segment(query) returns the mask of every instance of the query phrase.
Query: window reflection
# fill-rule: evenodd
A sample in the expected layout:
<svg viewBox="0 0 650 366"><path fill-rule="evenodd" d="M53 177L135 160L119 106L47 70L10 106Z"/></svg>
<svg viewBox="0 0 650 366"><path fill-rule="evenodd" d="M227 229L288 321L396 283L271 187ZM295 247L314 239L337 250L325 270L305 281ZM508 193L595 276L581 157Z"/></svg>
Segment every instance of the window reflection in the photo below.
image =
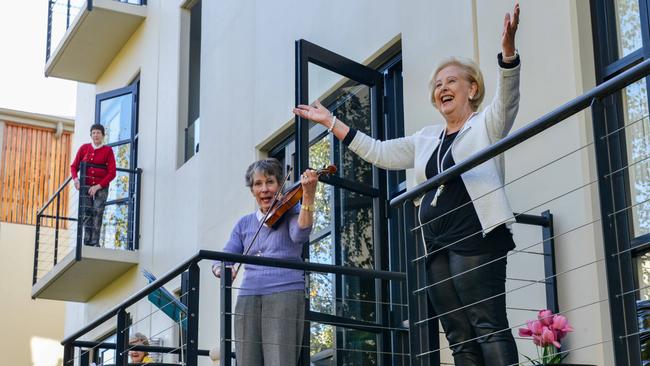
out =
<svg viewBox="0 0 650 366"><path fill-rule="evenodd" d="M615 8L616 14L617 35L619 52L619 59L642 47L642 35L639 10L639 0L616 0Z"/></svg>
<svg viewBox="0 0 650 366"><path fill-rule="evenodd" d="M117 172L116 178L112 181L109 187L107 202L116 200L129 198L129 195L132 191L130 186L132 179L133 174L125 172Z"/></svg>
<svg viewBox="0 0 650 366"><path fill-rule="evenodd" d="M130 249L130 245L128 235L129 230L128 215L128 204L126 203L119 204L107 205L104 210L103 222L101 232L100 242L102 247L112 249Z"/></svg>
<svg viewBox="0 0 650 366"><path fill-rule="evenodd" d="M313 232L317 233L323 230L330 230L331 222L332 194L332 186L325 184L318 184L316 193L315 202L316 210L314 216L314 223ZM331 165L330 149L331 145L330 138L326 136L310 146L309 151L309 166L318 169Z"/></svg>
<svg viewBox="0 0 650 366"><path fill-rule="evenodd" d="M342 94L334 104L331 112L351 127L363 132L371 136L371 126L370 91L368 87L363 85L352 85L354 86L342 87L340 90ZM346 148L343 148L340 160L340 176L353 181L363 183L371 186L373 184L372 179L372 165L359 157Z"/></svg>
<svg viewBox="0 0 650 366"><path fill-rule="evenodd" d="M316 358L322 358L318 363L314 362L315 365L333 365L330 348L332 349L334 341L334 326L322 324L320 323L312 322L311 327L311 336L310 355L312 355L312 361ZM316 357L321 355L323 357Z"/></svg>
<svg viewBox="0 0 650 366"><path fill-rule="evenodd" d="M131 135L132 105L132 95L131 93L105 100L100 101L100 123L106 128L106 143L110 143L130 139Z"/></svg>
<svg viewBox="0 0 650 366"><path fill-rule="evenodd" d="M623 101L626 129L625 128L626 138L629 181L630 186L633 224L635 237L650 233L650 128L647 87L645 80L641 80L625 88L623 95Z"/></svg>

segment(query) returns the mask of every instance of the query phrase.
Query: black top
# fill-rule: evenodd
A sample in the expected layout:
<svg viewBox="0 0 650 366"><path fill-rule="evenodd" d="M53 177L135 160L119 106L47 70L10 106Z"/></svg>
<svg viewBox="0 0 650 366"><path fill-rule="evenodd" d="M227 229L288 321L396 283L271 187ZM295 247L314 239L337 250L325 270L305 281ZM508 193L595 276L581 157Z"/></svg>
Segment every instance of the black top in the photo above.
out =
<svg viewBox="0 0 650 366"><path fill-rule="evenodd" d="M425 224L422 229L428 253L444 247L461 255L476 255L499 251L507 251L513 249L515 245L511 233L504 224L498 226L484 237L481 225L475 209L462 178L458 177L445 183L434 207L431 204L437 190L430 191L423 198L420 208L420 217L421 223ZM458 132L443 136L443 140L434 151L426 166L425 173L428 179L438 174L437 161L439 155L444 170L448 169L455 165L450 148ZM441 149L439 154L437 149Z"/></svg>

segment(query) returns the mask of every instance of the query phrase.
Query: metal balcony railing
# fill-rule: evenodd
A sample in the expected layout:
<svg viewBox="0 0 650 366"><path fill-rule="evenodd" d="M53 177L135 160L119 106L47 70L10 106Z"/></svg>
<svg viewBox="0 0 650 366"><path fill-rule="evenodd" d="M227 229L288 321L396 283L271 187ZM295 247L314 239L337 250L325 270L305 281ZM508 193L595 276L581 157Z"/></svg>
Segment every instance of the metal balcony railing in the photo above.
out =
<svg viewBox="0 0 650 366"><path fill-rule="evenodd" d="M79 178L82 183L79 190L75 189L71 176L60 186L37 213L34 254L34 263L32 284L35 284L57 265L60 260L74 251L75 261L81 260L84 240L84 225L89 224L83 219L85 214L89 187L84 185L86 169L90 167L104 167L82 162L79 171ZM141 169L134 170L121 168L117 168L117 177L111 184L109 188L109 196L105 206L99 245L104 248L123 250L138 250L138 227L139 193Z"/></svg>
<svg viewBox="0 0 650 366"><path fill-rule="evenodd" d="M63 38L66 32L71 26L82 9L86 8L90 11L93 6L93 0L48 0L48 18L46 44L46 62L50 59L51 51L57 47ZM113 1L135 5L146 5L147 0L111 0Z"/></svg>
<svg viewBox="0 0 650 366"><path fill-rule="evenodd" d="M594 289L596 299L585 299L577 305L574 298L571 307L558 307L553 311L571 318L584 311L596 311L589 307L609 306L613 337L588 341L575 339L559 351L561 355L576 357L579 363L581 355L586 356L596 347L613 347L615 364L644 364L650 361L646 358L649 331L645 319L647 315L647 304L642 302L637 305L636 300L641 291L647 291L647 280L634 286L629 285L633 276L631 253L646 251L650 243L630 243L628 233L632 225L632 212L639 209L647 215L650 204L649 190L631 199L624 191L632 169L647 166L650 159L650 136L642 125L648 123L647 110L644 117L620 123L621 117L609 113L605 122L594 117L593 140L538 167L533 167L527 172L503 184L502 188L525 183L527 179L541 178L548 182L567 180L567 176L550 176L543 171L551 169L556 164L569 164L572 158L583 158L592 152L597 165L596 179L579 183L577 187L545 196L529 200L537 203L513 217L519 221L527 213L558 202L574 194L597 186L600 196L600 217L572 226L565 225L563 232L551 234L550 239L561 239L572 242L566 238L584 228L595 227L603 231L605 253L587 261L578 257L564 259L565 268L558 273L546 271L542 277L526 279L525 284L508 286L502 296L514 297L537 283L546 285L573 276L581 276L580 271L591 268L592 273L598 271L598 266L605 266L608 279L608 296L604 296ZM391 200L391 205L413 213L415 200L486 161L512 149L589 107L598 116L613 105L611 97L636 81L650 74L650 60L646 60L541 117L474 155ZM416 288L410 287L409 316L411 320L411 365L439 364L441 355L455 345L443 346L439 344L435 333L429 338L424 337L438 322L440 316L427 308L425 288L437 285L421 281L426 253L418 253L412 248L408 254L407 281L416 281ZM530 254L548 240L519 243L516 249L505 256L510 264L521 256ZM645 135L636 137L641 143L631 142L638 147L624 160L625 152L620 143L630 136L629 130L642 131ZM529 342L532 348L532 341L525 339L517 339L520 354ZM510 331L527 326L525 322L510 322ZM522 364L542 363L542 356L534 356ZM637 180L642 175L637 172L636 189L641 189L650 183ZM413 241L417 240L413 233L420 225L407 228L407 232ZM570 219L570 212L564 212L565 218ZM650 233L640 237L650 239ZM531 314L528 318L537 318Z"/></svg>

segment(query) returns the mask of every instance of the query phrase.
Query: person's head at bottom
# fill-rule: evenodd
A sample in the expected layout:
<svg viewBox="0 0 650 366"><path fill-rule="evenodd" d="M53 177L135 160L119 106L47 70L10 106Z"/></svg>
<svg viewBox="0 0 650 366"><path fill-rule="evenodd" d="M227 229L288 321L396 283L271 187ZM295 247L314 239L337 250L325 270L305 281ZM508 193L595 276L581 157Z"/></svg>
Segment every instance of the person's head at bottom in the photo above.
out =
<svg viewBox="0 0 650 366"><path fill-rule="evenodd" d="M147 352L142 351L130 350L129 355L132 363L147 363L152 362L152 359L149 357ZM137 332L129 339L129 346L140 345L149 346L149 340L144 334Z"/></svg>

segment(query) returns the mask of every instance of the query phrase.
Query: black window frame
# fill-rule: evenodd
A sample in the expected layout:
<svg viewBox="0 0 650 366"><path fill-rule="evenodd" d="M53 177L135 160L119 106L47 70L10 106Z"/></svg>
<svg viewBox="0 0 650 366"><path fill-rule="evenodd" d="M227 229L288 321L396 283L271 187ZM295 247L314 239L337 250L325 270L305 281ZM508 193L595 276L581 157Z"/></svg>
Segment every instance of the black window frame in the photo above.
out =
<svg viewBox="0 0 650 366"><path fill-rule="evenodd" d="M399 260L404 261L404 256L399 254L399 245L389 244L389 231L398 232L396 220L390 221L388 209L395 214L389 207L388 202L392 194L405 186L405 171L389 172L373 167L373 187L356 183L340 177L327 177L320 180L326 184L334 186L331 228L335 227L342 213L342 208L338 206L340 189L351 190L373 197L373 228L381 233L375 233L375 270L389 270L391 266L403 268L406 264L398 265ZM402 79L401 78L401 43L397 43L369 66L377 70L375 76L381 79L381 82L374 81L375 102L377 107L372 118L372 126L373 136L382 140L404 136ZM330 157L337 157L343 144L330 135L325 128L297 118L293 132L269 151L268 155L284 162L285 174L289 165L295 167L292 178L298 177L300 172L308 166L308 151L310 146L324 138L330 138ZM331 62L340 57L320 47L303 40L296 41L297 63L307 60L345 77L359 70L331 70ZM405 296L404 290L398 291L376 281L375 290L376 299L379 303L377 310L377 322L393 323L393 308L386 304L400 300L390 300L390 296ZM384 351L394 348L397 338L387 334L378 334L377 356L379 364L395 364L396 356ZM336 230L325 229L311 234L310 242L314 242L333 234L335 265L341 265L341 255L340 241ZM306 303L306 319L316 322L334 319L330 315L309 311L310 303ZM306 324L302 360L309 361L310 329ZM341 299L341 278L336 278L335 297ZM342 346L337 338L335 329L334 342L337 349ZM327 98L321 102L327 106L335 98ZM297 99L300 93L298 85L300 78L296 76ZM337 352L333 352L334 364L337 364ZM309 249L305 248L304 256L308 257ZM302 90L306 92L307 85L303 85ZM341 321L341 317L335 316L336 320ZM321 61L329 60L330 64ZM401 303L406 303L405 297Z"/></svg>
<svg viewBox="0 0 650 366"><path fill-rule="evenodd" d="M110 142L105 145L112 147L130 144L129 166L128 169L137 170L138 164L139 116L140 82L140 78L138 74L127 86L95 95L95 124L101 124L101 102L110 99L129 94L133 95L132 96L130 136L126 139ZM139 227L140 177L135 173L128 173L129 177L129 182L128 197L109 201L106 202L105 206L118 205L127 205L127 241L128 243L127 250L139 250Z"/></svg>
<svg viewBox="0 0 650 366"><path fill-rule="evenodd" d="M189 17L188 52L187 77L188 75L186 100L187 106L187 111L184 131L183 154L183 164L189 160L199 152L199 137L195 132L200 129L200 100L201 90L200 86L201 74L202 24L202 0L195 0L186 9L189 13ZM192 106L194 102L196 104L195 117ZM192 41L194 37L198 37L198 43ZM196 71L196 77L193 77L193 71ZM198 56L198 61L193 58ZM192 49L195 45L198 49Z"/></svg>
<svg viewBox="0 0 650 366"><path fill-rule="evenodd" d="M613 133L609 131L624 131L625 122L623 99L620 93L616 93L600 101L595 102L592 109L594 136L598 140L596 144L596 160L599 178L599 191L604 242L610 312L614 342L614 357L616 364L641 364L640 341L637 314L637 305L639 285L635 267L635 258L650 251L650 233L635 237L633 220L627 209L612 216L613 212L630 207L632 200L632 193L629 184L627 142L625 133ZM619 58L617 25L615 0L591 0L592 34L593 38L597 85L650 58L650 0L638 0L642 43L642 47ZM646 90L650 91L650 77L645 78ZM611 171L619 171L606 179L602 178ZM625 314L635 314L634 318ZM606 139L597 138L608 135Z"/></svg>

